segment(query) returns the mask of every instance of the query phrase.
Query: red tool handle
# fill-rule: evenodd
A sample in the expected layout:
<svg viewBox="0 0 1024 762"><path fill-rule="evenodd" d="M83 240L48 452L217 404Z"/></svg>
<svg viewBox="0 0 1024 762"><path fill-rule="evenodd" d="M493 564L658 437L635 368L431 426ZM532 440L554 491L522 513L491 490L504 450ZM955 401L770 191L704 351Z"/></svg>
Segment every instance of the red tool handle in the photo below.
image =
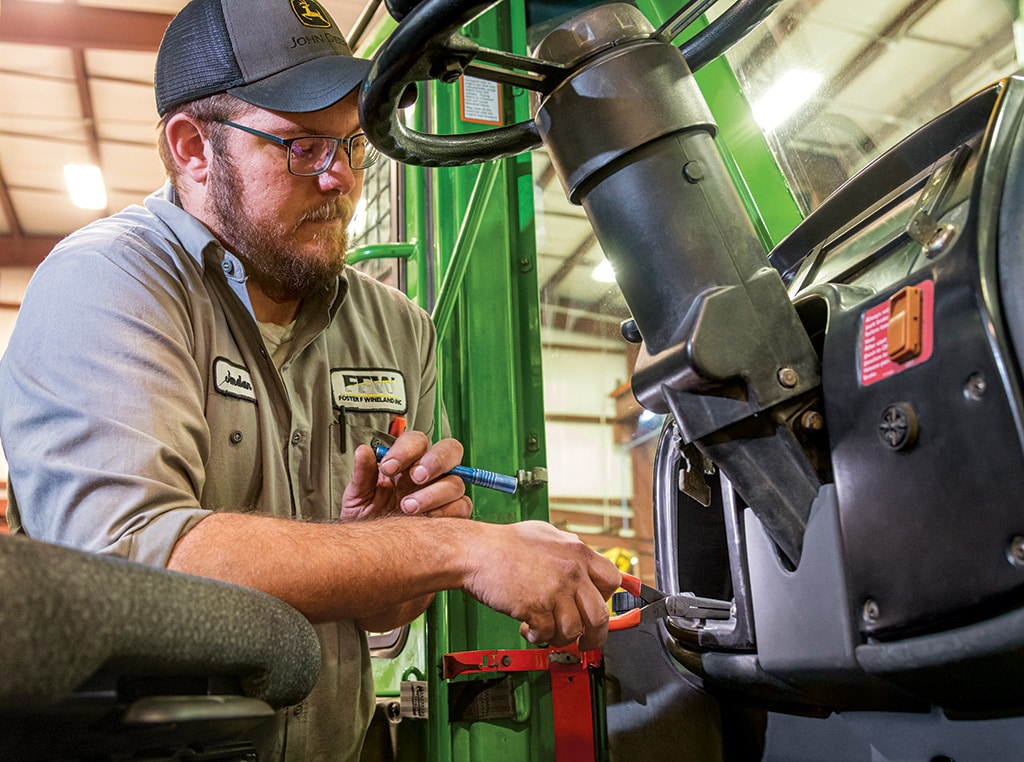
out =
<svg viewBox="0 0 1024 762"><path fill-rule="evenodd" d="M640 624L641 618L641 612L639 608L635 608L621 615L612 616L609 621L609 632L623 630L635 627ZM642 581L636 576L623 572L620 587L635 596L641 596Z"/></svg>
<svg viewBox="0 0 1024 762"><path fill-rule="evenodd" d="M610 617L608 628L610 632L628 629L638 626L641 621L641 613L640 609L633 609L624 614Z"/></svg>
<svg viewBox="0 0 1024 762"><path fill-rule="evenodd" d="M642 581L637 577L624 571L621 575L621 579L620 588L636 596L641 596L642 592Z"/></svg>

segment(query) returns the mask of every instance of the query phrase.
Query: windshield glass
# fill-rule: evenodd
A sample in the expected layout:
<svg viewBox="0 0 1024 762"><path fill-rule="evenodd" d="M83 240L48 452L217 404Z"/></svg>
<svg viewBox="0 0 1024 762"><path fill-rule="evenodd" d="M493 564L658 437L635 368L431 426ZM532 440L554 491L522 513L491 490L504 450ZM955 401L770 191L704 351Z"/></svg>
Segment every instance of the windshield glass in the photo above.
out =
<svg viewBox="0 0 1024 762"><path fill-rule="evenodd" d="M841 0L784 0L761 26L725 54L804 215L813 209L845 180L918 127L981 88L1019 69L1008 0L871 0L854 4ZM723 12L731 4L719 1L715 11Z"/></svg>

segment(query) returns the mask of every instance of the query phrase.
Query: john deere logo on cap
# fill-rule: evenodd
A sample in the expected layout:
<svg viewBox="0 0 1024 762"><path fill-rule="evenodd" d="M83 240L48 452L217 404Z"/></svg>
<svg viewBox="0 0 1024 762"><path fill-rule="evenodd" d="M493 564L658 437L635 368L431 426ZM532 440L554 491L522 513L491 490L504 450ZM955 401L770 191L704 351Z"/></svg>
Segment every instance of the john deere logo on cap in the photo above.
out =
<svg viewBox="0 0 1024 762"><path fill-rule="evenodd" d="M329 28L333 26L333 22L325 9L317 2L313 2L309 0L291 0L291 6L298 19L304 26L316 28Z"/></svg>

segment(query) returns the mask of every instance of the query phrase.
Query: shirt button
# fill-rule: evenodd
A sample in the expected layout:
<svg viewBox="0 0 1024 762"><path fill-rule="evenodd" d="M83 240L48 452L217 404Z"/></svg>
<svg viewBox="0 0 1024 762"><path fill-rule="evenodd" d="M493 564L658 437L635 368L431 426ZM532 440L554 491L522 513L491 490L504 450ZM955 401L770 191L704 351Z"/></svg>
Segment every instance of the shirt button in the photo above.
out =
<svg viewBox="0 0 1024 762"><path fill-rule="evenodd" d="M297 717L301 715L303 711L303 706L301 703L293 707L293 714Z"/></svg>
<svg viewBox="0 0 1024 762"><path fill-rule="evenodd" d="M226 274L231 275L233 271L233 263L227 259L222 260L222 269Z"/></svg>
<svg viewBox="0 0 1024 762"><path fill-rule="evenodd" d="M302 440L302 434L299 432L294 432L291 438L291 443L294 445L298 445Z"/></svg>
<svg viewBox="0 0 1024 762"><path fill-rule="evenodd" d="M231 443L235 444L239 444L243 439L243 435L241 431L236 430L230 434L230 439Z"/></svg>

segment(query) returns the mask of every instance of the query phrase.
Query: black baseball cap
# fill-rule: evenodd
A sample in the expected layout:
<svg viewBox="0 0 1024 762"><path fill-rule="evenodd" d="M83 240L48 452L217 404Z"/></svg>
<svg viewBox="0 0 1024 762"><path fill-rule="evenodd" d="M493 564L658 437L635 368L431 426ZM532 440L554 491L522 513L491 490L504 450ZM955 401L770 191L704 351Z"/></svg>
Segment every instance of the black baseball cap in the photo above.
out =
<svg viewBox="0 0 1024 762"><path fill-rule="evenodd" d="M322 5L311 0L191 0L173 19L164 34L157 56L155 79L157 110L162 117L172 107L224 91L257 107L286 112L309 112L326 108L346 96L362 82L372 62L354 56L342 33Z"/></svg>

